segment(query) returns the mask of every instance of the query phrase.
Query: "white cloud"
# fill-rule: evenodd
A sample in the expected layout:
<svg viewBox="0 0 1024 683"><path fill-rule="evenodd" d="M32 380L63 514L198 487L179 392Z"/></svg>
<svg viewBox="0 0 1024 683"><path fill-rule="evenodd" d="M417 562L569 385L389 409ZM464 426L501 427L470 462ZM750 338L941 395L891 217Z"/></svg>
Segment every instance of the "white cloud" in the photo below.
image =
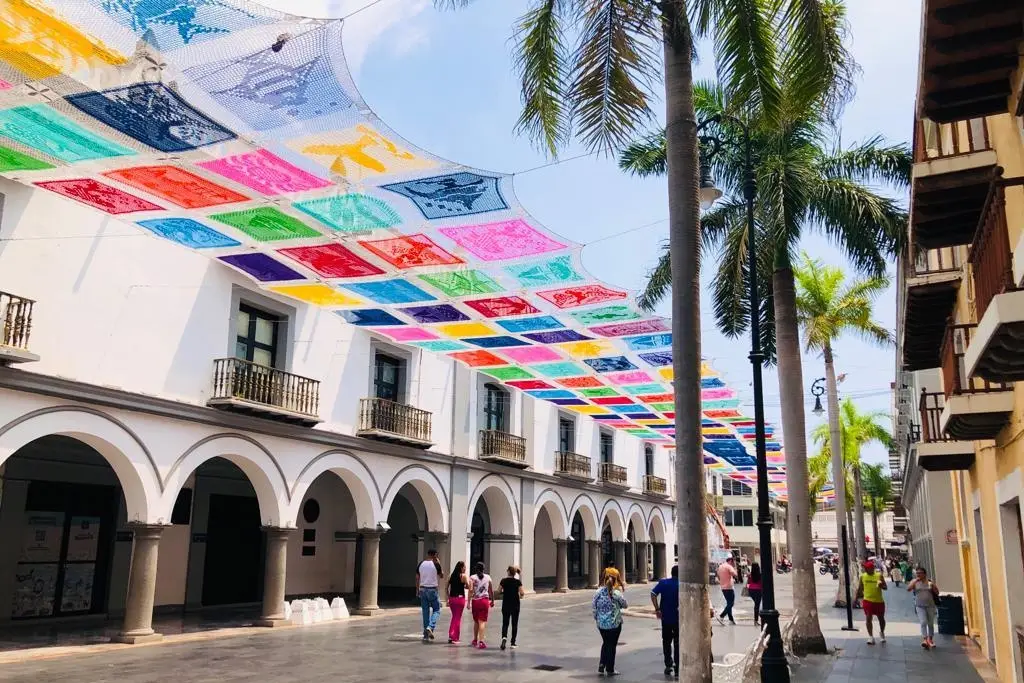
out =
<svg viewBox="0 0 1024 683"><path fill-rule="evenodd" d="M426 44L429 37L426 27L411 20L431 6L429 0L382 0L371 5L372 0L259 0L267 7L296 15L320 18L341 18L352 15L346 22L344 33L346 59L352 72L357 74L369 49L386 37L389 49L399 56L407 54Z"/></svg>

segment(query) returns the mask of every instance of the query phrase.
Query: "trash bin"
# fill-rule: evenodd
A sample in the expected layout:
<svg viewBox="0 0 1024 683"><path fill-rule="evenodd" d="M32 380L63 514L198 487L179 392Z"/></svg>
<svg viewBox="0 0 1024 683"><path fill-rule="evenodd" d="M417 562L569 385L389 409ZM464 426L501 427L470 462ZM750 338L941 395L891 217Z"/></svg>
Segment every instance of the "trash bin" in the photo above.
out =
<svg viewBox="0 0 1024 683"><path fill-rule="evenodd" d="M963 598L958 595L947 594L941 596L937 611L937 625L939 633L945 635L966 635L963 605Z"/></svg>

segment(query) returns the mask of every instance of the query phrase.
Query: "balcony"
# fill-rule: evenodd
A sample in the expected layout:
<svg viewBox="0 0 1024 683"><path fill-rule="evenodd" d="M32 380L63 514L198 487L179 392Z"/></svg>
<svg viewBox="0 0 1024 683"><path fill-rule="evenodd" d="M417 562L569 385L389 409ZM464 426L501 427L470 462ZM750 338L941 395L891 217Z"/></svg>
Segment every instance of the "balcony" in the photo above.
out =
<svg viewBox="0 0 1024 683"><path fill-rule="evenodd" d="M654 496L665 497L668 495L667 488L667 482L665 478L659 477L652 475L645 475L643 479L643 490L645 494Z"/></svg>
<svg viewBox="0 0 1024 683"><path fill-rule="evenodd" d="M237 358L222 358L214 361L213 392L206 405L216 408L306 425L314 425L321 421L318 413L319 403L319 381L307 378Z"/></svg>
<svg viewBox="0 0 1024 683"><path fill-rule="evenodd" d="M1024 35L1024 6L1014 0L925 0L922 42L921 77L919 96L923 114L935 120L945 122L1006 112L1012 87L1011 76L1020 61L1019 45Z"/></svg>
<svg viewBox="0 0 1024 683"><path fill-rule="evenodd" d="M0 291L0 320L2 324L0 331L0 366L25 362L31 362L39 360L39 356L29 351L29 340L32 324L33 300L28 299Z"/></svg>
<svg viewBox="0 0 1024 683"><path fill-rule="evenodd" d="M990 148L986 120L979 118L940 124L927 119L918 121L914 148L913 189L911 224L913 240L920 248L933 249L968 244L974 235L996 166L996 152Z"/></svg>
<svg viewBox="0 0 1024 683"><path fill-rule="evenodd" d="M974 285L975 313L979 324L965 356L966 370L970 375L996 382L1024 381L1024 355L1021 351L1024 340L1024 291L1020 291L1016 284L1024 274L1015 272L1015 260L1009 239L1006 203L1008 193L1016 193L1018 201L1024 202L1024 177L996 181L993 186L969 256ZM1024 242L1017 246L1018 259L1024 267Z"/></svg>
<svg viewBox="0 0 1024 683"><path fill-rule="evenodd" d="M939 420L939 433L964 441L993 439L1006 424L1013 409L1013 393L1011 385L969 376L963 357L977 326L973 324L949 325L941 352L944 389L944 403Z"/></svg>
<svg viewBox="0 0 1024 683"><path fill-rule="evenodd" d="M481 460L522 469L529 467L526 458L526 439L522 437L496 430L480 430L479 455Z"/></svg>
<svg viewBox="0 0 1024 683"><path fill-rule="evenodd" d="M947 471L968 469L973 465L975 458L975 450L973 442L968 440L959 440L945 435L940 428L945 401L944 393L922 391L919 403L921 426L911 447L916 454L918 464L922 469L930 471Z"/></svg>
<svg viewBox="0 0 1024 683"><path fill-rule="evenodd" d="M908 370L913 371L938 367L941 361L938 353L948 319L952 313L961 281L965 255L965 247L957 246L917 251L915 259L904 258L906 293L904 335L903 343L904 367Z"/></svg>
<svg viewBox="0 0 1024 683"><path fill-rule="evenodd" d="M431 412L386 399L373 397L360 399L359 427L356 432L357 436L383 441L408 445L425 449L433 445L431 438Z"/></svg>
<svg viewBox="0 0 1024 683"><path fill-rule="evenodd" d="M555 453L555 474L560 477L588 482L593 480L590 458L573 452L563 451L559 451Z"/></svg>
<svg viewBox="0 0 1024 683"><path fill-rule="evenodd" d="M625 467L609 463L599 463L599 481L603 484L610 487L624 488L628 488L627 477L627 471Z"/></svg>

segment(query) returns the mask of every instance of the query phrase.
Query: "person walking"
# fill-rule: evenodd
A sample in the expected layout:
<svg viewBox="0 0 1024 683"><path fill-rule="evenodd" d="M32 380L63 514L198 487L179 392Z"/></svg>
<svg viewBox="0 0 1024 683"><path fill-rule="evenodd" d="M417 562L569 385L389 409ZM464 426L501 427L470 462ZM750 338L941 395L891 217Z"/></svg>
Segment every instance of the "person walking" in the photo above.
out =
<svg viewBox="0 0 1024 683"><path fill-rule="evenodd" d="M937 600L939 593L937 585L928 578L926 568L918 567L916 571L916 576L910 583L907 590L913 593L915 598L915 609L918 616L922 638L922 648L931 649L935 648L934 640L935 624L937 609Z"/></svg>
<svg viewBox="0 0 1024 683"><path fill-rule="evenodd" d="M896 562L892 562L889 573L890 580L892 580L896 587L899 587L901 582L903 579L903 572L899 565Z"/></svg>
<svg viewBox="0 0 1024 683"><path fill-rule="evenodd" d="M862 607L866 621L866 628L869 636L868 645L874 645L875 641L873 633L873 616L878 618L880 633L880 640L882 644L886 643L885 632L886 624L885 615L886 607L882 590L888 590L884 575L880 572L876 572L875 563L867 560L863 565L864 569L860 576L860 585L857 592L857 597L862 600Z"/></svg>
<svg viewBox="0 0 1024 683"><path fill-rule="evenodd" d="M509 626L511 623L511 648L515 649L517 645L518 624L520 613L521 600L525 594L522 582L518 577L520 571L518 567L512 565L507 568L507 576L499 582L502 598L502 613L501 642L500 649L504 651L508 643L507 639Z"/></svg>
<svg viewBox="0 0 1024 683"><path fill-rule="evenodd" d="M724 625L724 619L727 615L731 624L735 625L735 620L733 614L733 608L735 600L735 596L734 583L738 577L734 558L729 556L726 561L718 566L717 571L717 575L722 594L725 600L725 606L722 612L718 615L717 619L720 624Z"/></svg>
<svg viewBox="0 0 1024 683"><path fill-rule="evenodd" d="M423 639L424 643L434 639L434 630L440 615L441 607L438 590L439 586L439 580L444 576L435 548L427 551L427 558L419 564L416 574L416 588L422 611Z"/></svg>
<svg viewBox="0 0 1024 683"><path fill-rule="evenodd" d="M670 577L660 580L651 591L651 600L657 616L661 623L662 642L665 668L663 673L667 676L673 673L678 677L679 669L679 614L678 605L679 593L678 566L673 566L670 573Z"/></svg>
<svg viewBox="0 0 1024 683"><path fill-rule="evenodd" d="M484 637L490 609L494 606L494 597L491 577L485 573L485 567L483 562L477 562L474 568L474 572L470 577L470 591L472 596L471 611L474 622L474 636L471 646L480 649L486 649Z"/></svg>
<svg viewBox="0 0 1024 683"><path fill-rule="evenodd" d="M753 603L754 622L755 626L759 625L760 619L760 608L763 588L762 583L761 569L758 562L755 562L751 565L746 584L748 595Z"/></svg>
<svg viewBox="0 0 1024 683"><path fill-rule="evenodd" d="M461 635L461 620L466 604L465 592L470 583L466 572L466 566L464 561L458 561L455 566L448 582L448 604L452 614L448 640L448 644L459 644Z"/></svg>
<svg viewBox="0 0 1024 683"><path fill-rule="evenodd" d="M903 575L904 582L909 584L913 579L911 566L908 560L905 559L900 562L900 567L902 571Z"/></svg>
<svg viewBox="0 0 1024 683"><path fill-rule="evenodd" d="M602 641L598 673L614 676L619 673L615 668L615 660L618 641L622 628L622 609L628 606L624 593L625 588L618 570L614 568L606 568L603 573L601 586L597 589L592 602L592 610Z"/></svg>

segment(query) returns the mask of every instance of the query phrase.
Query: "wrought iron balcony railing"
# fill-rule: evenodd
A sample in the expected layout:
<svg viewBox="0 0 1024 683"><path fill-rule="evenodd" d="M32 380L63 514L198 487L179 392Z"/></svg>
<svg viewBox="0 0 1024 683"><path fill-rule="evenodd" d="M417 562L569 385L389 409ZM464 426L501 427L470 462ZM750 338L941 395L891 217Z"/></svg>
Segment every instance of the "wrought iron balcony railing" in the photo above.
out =
<svg viewBox="0 0 1024 683"><path fill-rule="evenodd" d="M214 360L213 392L207 404L217 407L223 407L258 413L271 413L287 417L293 417L302 422L319 422L319 381L237 358L223 358Z"/></svg>
<svg viewBox="0 0 1024 683"><path fill-rule="evenodd" d="M526 438L497 430L481 430L479 435L480 439L480 459L491 460L523 467L527 467L526 456Z"/></svg>
<svg viewBox="0 0 1024 683"><path fill-rule="evenodd" d="M628 486L627 481L627 471L625 467L610 463L600 463L599 468L599 478L602 483L624 487Z"/></svg>
<svg viewBox="0 0 1024 683"><path fill-rule="evenodd" d="M555 473L562 476L580 479L592 480L591 460L589 457L566 451L558 451L555 455Z"/></svg>
<svg viewBox="0 0 1024 683"><path fill-rule="evenodd" d="M32 326L33 300L0 291L0 320L2 324L0 331L0 347L6 347L23 351L27 351Z"/></svg>
<svg viewBox="0 0 1024 683"><path fill-rule="evenodd" d="M412 406L381 398L372 397L360 399L359 427L356 435L402 442L407 442L422 446L431 446L431 429L432 413Z"/></svg>
<svg viewBox="0 0 1024 683"><path fill-rule="evenodd" d="M667 482L664 478L652 475L645 475L643 479L643 487L644 493L662 496L667 495Z"/></svg>

